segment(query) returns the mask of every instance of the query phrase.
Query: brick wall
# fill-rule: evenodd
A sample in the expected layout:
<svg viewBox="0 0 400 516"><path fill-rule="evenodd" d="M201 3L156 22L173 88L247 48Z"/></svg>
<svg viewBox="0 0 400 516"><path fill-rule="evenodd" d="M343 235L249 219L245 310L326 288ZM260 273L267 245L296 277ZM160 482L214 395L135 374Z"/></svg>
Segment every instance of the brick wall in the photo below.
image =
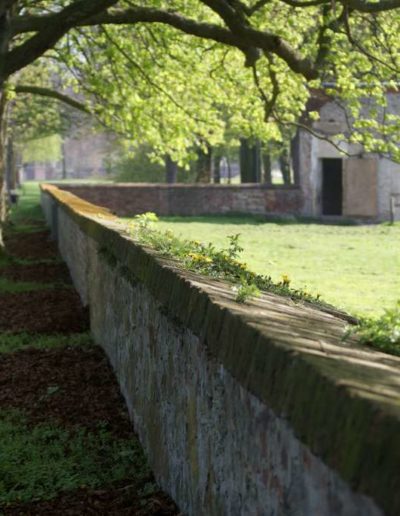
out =
<svg viewBox="0 0 400 516"><path fill-rule="evenodd" d="M108 208L119 216L129 216L150 211L155 212L159 215L191 215L237 213L287 215L295 215L302 214L303 201L301 189L293 187L268 187L264 185L187 185L179 184L175 185L133 184L79 185L63 184L59 186L92 203Z"/></svg>
<svg viewBox="0 0 400 516"><path fill-rule="evenodd" d="M136 429L158 482L177 502L183 513L192 516L280 515L317 516L393 516L400 515L400 360L359 344L353 339L343 342L342 337L347 330L346 320L310 306L267 293L244 304L235 303L231 285L179 269L177 263L135 243L126 233L126 224L99 206L95 206L53 186L43 185L42 204L45 215L83 301L89 305L92 335L109 356Z"/></svg>

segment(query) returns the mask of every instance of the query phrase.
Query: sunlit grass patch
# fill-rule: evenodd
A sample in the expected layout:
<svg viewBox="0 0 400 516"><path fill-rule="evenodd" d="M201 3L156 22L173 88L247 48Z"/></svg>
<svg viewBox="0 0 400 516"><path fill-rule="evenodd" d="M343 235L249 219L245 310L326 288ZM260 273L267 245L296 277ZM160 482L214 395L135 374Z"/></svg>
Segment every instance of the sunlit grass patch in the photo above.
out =
<svg viewBox="0 0 400 516"><path fill-rule="evenodd" d="M284 274L290 278L292 287L302 289L314 295L319 294L323 300L355 315L368 316L381 316L384 309L393 307L400 296L400 225L329 225L291 221L271 222L252 217L202 216L204 217L163 217L156 227L161 231L172 230L175 235L210 243L220 248L225 247L227 235L240 234L240 244L244 249L240 259L248 264L249 269L257 273L271 276L274 281L279 281Z"/></svg>
<svg viewBox="0 0 400 516"><path fill-rule="evenodd" d="M67 335L62 334L48 335L21 333L16 334L8 333L1 333L0 338L0 353L10 353L23 350L28 348L41 349L54 349L73 346L83 348L93 346L92 338L89 333L83 333Z"/></svg>
<svg viewBox="0 0 400 516"><path fill-rule="evenodd" d="M29 282L13 281L6 278L0 278L0 293L15 293L30 292L40 290L59 288L73 288L69 285L61 282L57 283L49 283Z"/></svg>
<svg viewBox="0 0 400 516"><path fill-rule="evenodd" d="M71 430L62 428L50 422L30 426L22 411L0 411L0 455L1 459L0 478L0 503L3 507L13 503L54 498L61 491L72 490L82 486L93 487L110 485L114 482L131 478L137 484L144 481L150 474L145 457L138 441L133 435L131 439L116 439L100 425L96 432L89 432L83 428Z"/></svg>
<svg viewBox="0 0 400 516"><path fill-rule="evenodd" d="M28 182L23 184L20 197L18 203L11 208L10 221L12 224L23 225L27 225L31 226L35 223L42 222L44 223L44 219L40 204L40 191L38 182Z"/></svg>

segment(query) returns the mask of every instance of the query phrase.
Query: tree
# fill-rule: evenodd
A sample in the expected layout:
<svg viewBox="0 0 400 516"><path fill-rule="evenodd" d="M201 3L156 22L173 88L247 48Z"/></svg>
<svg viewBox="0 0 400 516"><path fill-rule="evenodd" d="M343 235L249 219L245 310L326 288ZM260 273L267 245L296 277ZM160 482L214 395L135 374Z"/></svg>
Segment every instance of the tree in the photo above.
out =
<svg viewBox="0 0 400 516"><path fill-rule="evenodd" d="M257 183L261 181L261 146L259 141L251 141L251 140L242 138L240 142L240 174L242 183Z"/></svg>
<svg viewBox="0 0 400 516"><path fill-rule="evenodd" d="M326 89L329 95L342 101L355 121L354 133L348 136L354 141L362 141L368 148L394 154L399 153L394 141L399 136L399 117L385 117L385 92L388 87L397 88L400 55L398 37L400 21L399 10L400 0L344 0L333 3L328 0L156 0L133 4L128 0L0 0L0 187L4 196L5 141L7 136L7 102L18 88L18 74L43 56L60 51L79 58L79 54L90 49L88 35L97 44L104 33L100 28L116 26L139 28L143 26L154 26L155 33L171 30L209 42L209 54L222 54L225 49L233 49L229 56L237 64L238 55L242 56L246 68L237 68L238 76L251 74L263 106L263 118L270 134L274 133L279 141L278 126L291 126L296 123L310 93L309 86ZM244 127L253 114L258 119L260 109L248 104L248 113L238 123ZM362 114L362 96L374 97L374 103L367 114ZM111 37L103 47L104 55L120 43ZM247 82L238 79L238 91L245 91ZM91 91L92 100L104 85L100 84ZM0 203L0 221L4 220L4 198ZM245 112L246 98L241 98L239 102L243 103L237 112ZM180 65L178 60L169 74L174 74ZM180 152L172 150L171 156L175 161ZM49 91L36 89L36 93L51 95ZM65 48L67 39L70 45L75 39L75 46ZM187 147L175 138L178 147ZM250 129L245 137L255 136ZM234 101L231 97L228 103L232 109ZM212 84L214 80L209 74L208 80ZM231 123L239 118L232 115ZM149 132L155 129L150 123Z"/></svg>

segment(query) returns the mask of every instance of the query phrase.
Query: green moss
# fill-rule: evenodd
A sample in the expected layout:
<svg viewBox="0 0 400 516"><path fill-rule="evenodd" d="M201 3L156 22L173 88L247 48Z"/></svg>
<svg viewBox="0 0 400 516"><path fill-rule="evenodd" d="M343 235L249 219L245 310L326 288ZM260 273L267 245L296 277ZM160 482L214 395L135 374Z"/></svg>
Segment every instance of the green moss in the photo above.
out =
<svg viewBox="0 0 400 516"><path fill-rule="evenodd" d="M98 254L111 268L115 268L118 264L118 260L114 253L110 248L105 246L101 246L98 250Z"/></svg>

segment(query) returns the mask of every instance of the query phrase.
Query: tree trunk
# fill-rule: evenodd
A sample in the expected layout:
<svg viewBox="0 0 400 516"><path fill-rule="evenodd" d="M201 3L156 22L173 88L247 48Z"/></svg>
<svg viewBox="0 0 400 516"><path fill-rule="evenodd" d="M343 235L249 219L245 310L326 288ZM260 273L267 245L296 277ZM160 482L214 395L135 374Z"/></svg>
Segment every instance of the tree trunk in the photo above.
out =
<svg viewBox="0 0 400 516"><path fill-rule="evenodd" d="M232 175L232 171L231 164L229 156L227 156L226 159L227 164L228 178L228 184L231 184Z"/></svg>
<svg viewBox="0 0 400 516"><path fill-rule="evenodd" d="M196 164L196 182L201 183L210 183L212 175L212 150L210 146L207 147L207 152L201 149L197 150L198 158Z"/></svg>
<svg viewBox="0 0 400 516"><path fill-rule="evenodd" d="M61 162L61 175L62 179L67 179L67 170L66 151L65 140L63 140L61 146L62 157Z"/></svg>
<svg viewBox="0 0 400 516"><path fill-rule="evenodd" d="M291 141L291 151L292 161L293 175L293 179L294 185L299 186L300 184L300 134L298 129L295 136Z"/></svg>
<svg viewBox="0 0 400 516"><path fill-rule="evenodd" d="M12 191L16 189L17 185L17 160L15 147L13 138L9 135L7 139L6 150L6 186L8 194Z"/></svg>
<svg viewBox="0 0 400 516"><path fill-rule="evenodd" d="M165 158L166 183L171 184L173 184L177 182L178 167L177 163L173 161L169 155L168 154Z"/></svg>
<svg viewBox="0 0 400 516"><path fill-rule="evenodd" d="M270 154L265 151L262 154L263 165L264 173L264 183L268 185L272 185L272 167L271 158Z"/></svg>
<svg viewBox="0 0 400 516"><path fill-rule="evenodd" d="M4 87L0 87L0 255L4 250L3 230L7 212L7 187L5 178L6 160L5 135L6 129L6 106L7 102Z"/></svg>
<svg viewBox="0 0 400 516"><path fill-rule="evenodd" d="M279 158L279 161L281 170L283 181L285 185L290 185L291 183L291 179L290 162L288 149L284 148L286 149L283 149L281 154Z"/></svg>
<svg viewBox="0 0 400 516"><path fill-rule="evenodd" d="M221 161L221 158L219 154L216 154L214 157L213 162L214 165L213 169L213 173L214 183L219 184L221 183L221 169L220 165Z"/></svg>
<svg viewBox="0 0 400 516"><path fill-rule="evenodd" d="M4 72L5 56L8 52L10 40L10 22L13 2L0 2L0 254L4 253L3 229L7 211L7 198L5 177L6 157L5 145L6 129L6 119L7 97L5 87L6 77Z"/></svg>
<svg viewBox="0 0 400 516"><path fill-rule="evenodd" d="M242 183L256 183L260 182L261 174L261 167L260 144L258 140L256 143L252 143L247 139L240 139L240 174Z"/></svg>

